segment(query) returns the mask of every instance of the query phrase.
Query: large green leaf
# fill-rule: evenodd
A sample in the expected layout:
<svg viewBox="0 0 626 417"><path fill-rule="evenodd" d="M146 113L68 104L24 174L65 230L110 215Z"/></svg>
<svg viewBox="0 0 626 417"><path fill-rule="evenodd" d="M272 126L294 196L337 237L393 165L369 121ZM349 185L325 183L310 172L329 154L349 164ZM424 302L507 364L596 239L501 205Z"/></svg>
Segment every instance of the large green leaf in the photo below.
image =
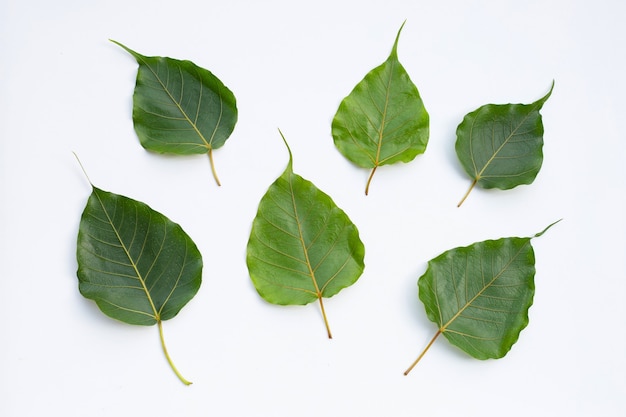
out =
<svg viewBox="0 0 626 417"><path fill-rule="evenodd" d="M134 325L158 325L163 350L170 365L182 382L190 384L178 371L171 361L163 339L162 321L173 318L196 294L201 284L202 258L195 244L180 226L141 202L94 187L81 217L77 245L79 290L84 297L94 300L102 312L115 319Z"/></svg>
<svg viewBox="0 0 626 417"><path fill-rule="evenodd" d="M462 204L476 184L484 188L510 189L519 185L532 183L541 168L543 157L542 149L544 129L539 111L550 96L554 86L554 81L549 92L542 98L529 105L523 104L485 105L466 115L464 119L457 129L456 153L464 169L473 181L468 191L458 205Z"/></svg>
<svg viewBox="0 0 626 417"><path fill-rule="evenodd" d="M369 186L377 167L398 162L409 162L426 150L429 134L429 116L420 97L418 90L401 64L398 59L397 50L398 40L404 23L398 32L390 55L384 63L370 71L354 88L350 94L342 101L332 122L332 134L336 147L348 159L358 166L372 169L364 193L368 194Z"/></svg>
<svg viewBox="0 0 626 417"><path fill-rule="evenodd" d="M357 281L364 268L364 247L359 237L358 230L345 213L334 203L332 199L313 184L293 172L291 152L285 140L289 153L289 162L284 172L269 188L260 201L247 246L247 264L251 278L259 294L270 303L285 305L305 305L318 299L329 338L331 334L323 304L322 298L332 296Z"/></svg>
<svg viewBox="0 0 626 417"><path fill-rule="evenodd" d="M234 95L215 75L187 60L178 60L166 57L150 57L144 56L115 41L111 41L123 48L135 58L139 65L133 99L133 117L134 127L143 147L156 152L186 155L207 153L210 159L212 171L216 181L219 185L212 154L213 150L221 147L229 137L234 129L238 114Z"/></svg>
<svg viewBox="0 0 626 417"><path fill-rule="evenodd" d="M477 359L500 358L505 356L528 323L528 311L533 301L534 291L535 259L530 237L510 237L474 243L470 246L456 248L445 252L428 262L427 271L418 279L419 297L424 304L428 318L438 326L438 331L422 353L405 373L406 375L415 366L439 335L443 334L450 342ZM539 237L554 224L532 237Z"/></svg>

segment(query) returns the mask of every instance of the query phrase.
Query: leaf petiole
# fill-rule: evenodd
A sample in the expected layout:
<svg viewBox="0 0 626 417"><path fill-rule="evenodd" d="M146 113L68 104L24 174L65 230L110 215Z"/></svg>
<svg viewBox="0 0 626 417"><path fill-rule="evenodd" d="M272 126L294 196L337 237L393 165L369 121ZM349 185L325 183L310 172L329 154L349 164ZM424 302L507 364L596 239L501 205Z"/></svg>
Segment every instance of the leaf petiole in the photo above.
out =
<svg viewBox="0 0 626 417"><path fill-rule="evenodd" d="M413 369L422 358L442 332L440 328L431 340L426 347L418 357L413 363L404 373L405 376Z"/></svg>
<svg viewBox="0 0 626 417"><path fill-rule="evenodd" d="M378 166L377 164L372 170L368 179L365 190L365 194L367 197L369 190L370 184Z"/></svg>
<svg viewBox="0 0 626 417"><path fill-rule="evenodd" d="M328 321L326 315L325 310L322 299L322 297L320 294L319 298L319 302L321 310L321 311L329 339L332 339L332 336Z"/></svg>
<svg viewBox="0 0 626 417"><path fill-rule="evenodd" d="M183 377L181 373L177 370L170 357L166 347L163 335L162 322L161 320L157 320L157 322L161 344L164 354L170 366L181 382L188 386L193 383Z"/></svg>
<svg viewBox="0 0 626 417"><path fill-rule="evenodd" d="M465 194L461 200L457 205L457 207L460 207L467 198L473 189L476 185L478 181L477 179L474 179L470 186L468 190Z"/></svg>
<svg viewBox="0 0 626 417"><path fill-rule="evenodd" d="M216 182L218 186L221 186L221 184L216 171L213 157L212 152L212 148L208 150L208 154L211 168L212 173Z"/></svg>

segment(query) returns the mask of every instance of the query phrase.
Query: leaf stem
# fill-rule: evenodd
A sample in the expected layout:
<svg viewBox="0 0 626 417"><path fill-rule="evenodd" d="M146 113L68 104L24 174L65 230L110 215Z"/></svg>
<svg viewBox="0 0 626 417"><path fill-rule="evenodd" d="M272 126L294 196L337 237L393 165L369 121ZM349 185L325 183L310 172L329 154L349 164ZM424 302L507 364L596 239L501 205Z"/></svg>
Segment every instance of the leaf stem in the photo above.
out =
<svg viewBox="0 0 626 417"><path fill-rule="evenodd" d="M458 204L457 207L460 207L469 195L477 183L478 179L474 179L468 190L465 194L461 200Z"/></svg>
<svg viewBox="0 0 626 417"><path fill-rule="evenodd" d="M372 180L374 173L375 173L378 166L377 164L372 170L368 179L365 190L365 194L367 197L369 190L370 184Z"/></svg>
<svg viewBox="0 0 626 417"><path fill-rule="evenodd" d="M174 365L170 357L166 347L163 335L162 323L161 320L157 320L157 324L158 326L160 339L162 348L166 358L170 366L174 372L180 380L182 382L187 386L193 383L184 378Z"/></svg>
<svg viewBox="0 0 626 417"><path fill-rule="evenodd" d="M209 149L208 152L209 159L212 173L216 182L218 186L221 186L221 184L216 171L213 157L212 153L212 149Z"/></svg>
<svg viewBox="0 0 626 417"><path fill-rule="evenodd" d="M426 347L421 353L418 357L413 363L404 373L405 376L413 369L422 358L432 345L440 334L442 333L441 329L439 329L431 340Z"/></svg>
<svg viewBox="0 0 626 417"><path fill-rule="evenodd" d="M331 332L327 318L325 311L325 310L322 299L324 299L323 298L320 293L318 300L319 298L319 302L323 318L326 328L329 340L330 339L332 339L332 335Z"/></svg>

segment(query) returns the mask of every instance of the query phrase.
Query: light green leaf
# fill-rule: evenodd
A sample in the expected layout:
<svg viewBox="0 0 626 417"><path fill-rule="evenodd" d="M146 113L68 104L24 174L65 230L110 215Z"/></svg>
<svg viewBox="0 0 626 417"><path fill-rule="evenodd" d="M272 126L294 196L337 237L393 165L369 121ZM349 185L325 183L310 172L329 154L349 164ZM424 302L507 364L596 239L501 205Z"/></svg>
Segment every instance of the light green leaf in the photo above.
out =
<svg viewBox="0 0 626 417"><path fill-rule="evenodd" d="M334 203L332 199L313 184L293 172L291 152L285 140L289 153L289 162L284 172L270 187L259 203L258 211L253 223L247 247L247 264L251 279L260 295L270 303L284 305L305 305L318 299L329 338L332 338L322 299L333 295L357 281L364 269L364 247L359 237L358 230L345 213Z"/></svg>
<svg viewBox="0 0 626 417"><path fill-rule="evenodd" d="M418 279L419 297L424 304L428 318L438 326L438 331L418 358L405 373L405 376L416 365L441 333L449 342L477 359L500 358L505 356L528 323L528 311L533 301L534 292L535 258L530 238L510 237L474 243L470 246L456 248L445 252L428 262L427 271ZM552 226L555 222L533 237L539 237Z"/></svg>
<svg viewBox="0 0 626 417"><path fill-rule="evenodd" d="M390 55L385 62L371 71L359 82L348 96L342 101L332 122L332 134L335 145L344 156L358 166L372 169L364 192L367 196L372 178L378 166L402 162L409 162L426 150L429 134L429 117L416 87L399 61L397 53L398 40L404 23L398 32Z"/></svg>
<svg viewBox="0 0 626 417"><path fill-rule="evenodd" d="M94 186L81 218L77 244L77 251L79 290L84 297L94 300L102 312L115 319L134 325L158 325L162 348L171 367L183 383L190 384L176 369L167 351L163 338L162 321L173 318L196 294L201 284L202 258L195 244L180 226L141 202L116 194L104 191Z"/></svg>
<svg viewBox="0 0 626 417"><path fill-rule="evenodd" d="M235 98L232 92L211 72L187 60L178 60L166 57L149 57L142 55L115 41L112 41L124 49L136 59L139 65L133 99L133 121L135 130L143 147L151 151L184 155L208 153L215 181L220 185L214 164L212 151L221 147L229 137L234 129L238 115Z"/></svg>
<svg viewBox="0 0 626 417"><path fill-rule="evenodd" d="M466 115L464 119L457 129L456 153L464 169L473 181L469 189L458 205L462 204L476 184L484 188L510 189L519 185L532 183L541 168L543 157L542 149L544 129L539 111L550 96L554 86L554 81L549 92L542 98L531 104L506 104L502 105L488 104Z"/></svg>

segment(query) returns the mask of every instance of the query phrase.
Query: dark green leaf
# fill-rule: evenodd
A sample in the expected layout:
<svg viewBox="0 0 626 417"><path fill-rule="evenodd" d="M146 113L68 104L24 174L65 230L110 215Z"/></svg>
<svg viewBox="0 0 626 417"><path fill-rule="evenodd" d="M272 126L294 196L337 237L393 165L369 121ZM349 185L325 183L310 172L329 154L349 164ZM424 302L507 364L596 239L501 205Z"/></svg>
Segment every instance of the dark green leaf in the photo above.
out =
<svg viewBox="0 0 626 417"><path fill-rule="evenodd" d="M202 258L195 244L180 226L141 202L94 187L81 218L77 246L79 290L84 297L94 300L103 313L117 320L136 325L158 325L163 350L168 361L177 375L184 383L189 384L175 368L167 352L163 339L161 322L173 318L196 294L201 284Z"/></svg>
<svg viewBox="0 0 626 417"><path fill-rule="evenodd" d="M140 54L113 40L137 60L139 66L133 100L133 120L135 130L144 148L161 153L169 153L185 155L208 153L211 162L211 166L216 182L220 184L214 167L212 151L222 146L234 130L238 115L234 95L215 75L187 60L178 60L166 57L148 57Z"/></svg>
<svg viewBox="0 0 626 417"><path fill-rule="evenodd" d="M289 149L289 162L284 172L270 187L260 202L247 247L247 263L251 279L260 295L270 303L285 305L305 305L318 299L329 337L332 337L321 298L336 295L340 290L353 284L360 276L364 268L364 248L356 227L332 199L313 184L293 172L291 151Z"/></svg>
<svg viewBox="0 0 626 417"><path fill-rule="evenodd" d="M532 183L541 168L543 157L542 151L544 129L539 111L550 96L554 86L554 81L549 92L539 100L529 105L523 104L485 105L466 115L464 119L457 129L456 153L464 169L473 180L469 190L458 205L460 206L476 184L484 188L510 189L519 185Z"/></svg>
<svg viewBox="0 0 626 417"><path fill-rule="evenodd" d="M390 55L385 62L371 71L359 82L348 96L342 101L332 122L332 133L336 147L348 159L358 166L372 169L364 192L368 194L370 182L378 166L402 162L409 162L426 150L429 134L429 117L416 87L397 58L397 46L402 26L397 35Z"/></svg>
<svg viewBox="0 0 626 417"><path fill-rule="evenodd" d="M500 358L505 356L528 323L528 311L533 302L534 291L535 259L530 237L510 237L474 243L470 246L456 248L445 252L430 261L426 272L418 280L419 296L425 307L428 318L438 326L438 331L426 348L405 374L413 368L439 335L443 334L450 342L477 359ZM539 237L554 224L532 237Z"/></svg>

